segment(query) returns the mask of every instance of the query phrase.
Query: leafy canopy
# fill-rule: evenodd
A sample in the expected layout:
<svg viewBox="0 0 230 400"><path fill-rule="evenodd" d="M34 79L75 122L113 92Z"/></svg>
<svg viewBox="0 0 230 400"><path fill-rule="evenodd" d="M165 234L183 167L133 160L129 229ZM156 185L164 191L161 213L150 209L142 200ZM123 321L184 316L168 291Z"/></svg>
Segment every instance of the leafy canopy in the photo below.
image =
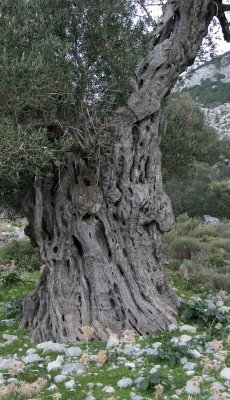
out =
<svg viewBox="0 0 230 400"><path fill-rule="evenodd" d="M143 56L146 46L145 19L139 20L134 18L136 14L136 3L132 0L114 0L112 4L110 0L2 0L0 6L0 65L1 69L0 82L0 145L2 150L0 156L0 190L3 195L17 192L24 179L28 184L28 178L52 170L63 161L63 153L69 149L82 150L86 153L94 154L103 130L107 140L112 136L111 120L117 107L125 101L131 90L131 77L137 64Z"/></svg>

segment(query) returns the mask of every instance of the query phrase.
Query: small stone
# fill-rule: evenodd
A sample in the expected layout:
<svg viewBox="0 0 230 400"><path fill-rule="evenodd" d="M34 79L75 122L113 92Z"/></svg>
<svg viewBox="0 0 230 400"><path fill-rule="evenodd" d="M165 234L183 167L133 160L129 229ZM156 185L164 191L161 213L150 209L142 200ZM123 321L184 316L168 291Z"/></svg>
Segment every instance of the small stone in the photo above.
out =
<svg viewBox="0 0 230 400"><path fill-rule="evenodd" d="M66 348L64 344L57 343L53 343L51 344L45 348L44 347L43 354L54 353L65 354L66 352Z"/></svg>
<svg viewBox="0 0 230 400"><path fill-rule="evenodd" d="M119 340L116 336L112 336L112 334L108 339L107 344L107 348L111 348L116 347L119 345Z"/></svg>
<svg viewBox="0 0 230 400"><path fill-rule="evenodd" d="M114 393L115 391L115 389L113 387L109 386L105 386L103 389L104 392L107 393Z"/></svg>
<svg viewBox="0 0 230 400"><path fill-rule="evenodd" d="M47 389L49 391L53 391L57 389L57 386L54 384L50 385Z"/></svg>
<svg viewBox="0 0 230 400"><path fill-rule="evenodd" d="M220 383L219 382L215 382L212 384L212 388L217 390L220 391L225 391L225 387Z"/></svg>
<svg viewBox="0 0 230 400"><path fill-rule="evenodd" d="M196 394L195 395L200 393L200 390L199 383L195 381L191 380L186 382L185 392L192 395L192 394Z"/></svg>
<svg viewBox="0 0 230 400"><path fill-rule="evenodd" d="M66 349L66 355L70 357L80 357L83 353L83 352L79 347L73 346L75 347L70 347Z"/></svg>
<svg viewBox="0 0 230 400"><path fill-rule="evenodd" d="M126 367L130 369L135 369L136 368L136 364L133 362L128 362L124 364L125 366Z"/></svg>
<svg viewBox="0 0 230 400"><path fill-rule="evenodd" d="M65 388L69 390L74 390L74 389L76 385L75 381L73 379L69 381L64 383Z"/></svg>
<svg viewBox="0 0 230 400"><path fill-rule="evenodd" d="M178 326L176 324L172 324L168 326L168 328L169 332L170 332L174 331L178 329Z"/></svg>
<svg viewBox="0 0 230 400"><path fill-rule="evenodd" d="M22 361L26 364L28 364L37 363L42 361L42 358L36 353L32 354L28 354L27 356L23 357L22 356Z"/></svg>
<svg viewBox="0 0 230 400"><path fill-rule="evenodd" d="M192 338L191 336L187 335L182 335L180 338L180 342L184 343L188 343Z"/></svg>
<svg viewBox="0 0 230 400"><path fill-rule="evenodd" d="M131 378L124 378L122 379L117 382L117 386L120 388L125 388L131 385L132 385L133 382Z"/></svg>
<svg viewBox="0 0 230 400"><path fill-rule="evenodd" d="M143 400L144 398L140 396L135 394L136 393L130 393L131 400Z"/></svg>
<svg viewBox="0 0 230 400"><path fill-rule="evenodd" d="M219 308L219 312L221 312L223 314L229 313L230 311L230 307L227 306L223 306Z"/></svg>
<svg viewBox="0 0 230 400"><path fill-rule="evenodd" d="M7 383L11 383L18 384L21 382L16 378L9 378L8 380L7 378Z"/></svg>
<svg viewBox="0 0 230 400"><path fill-rule="evenodd" d="M187 371L186 370L186 375L189 376L190 376L194 375L195 371L191 370Z"/></svg>
<svg viewBox="0 0 230 400"><path fill-rule="evenodd" d="M36 348L39 350L43 350L47 348L54 343L51 341L46 341L48 342L44 342L37 344Z"/></svg>
<svg viewBox="0 0 230 400"><path fill-rule="evenodd" d="M189 354L193 356L194 358L198 359L202 357L202 355L198 350L194 349L190 349L189 352Z"/></svg>
<svg viewBox="0 0 230 400"><path fill-rule="evenodd" d="M225 380L230 381L230 367L227 367L223 369L220 373L220 377Z"/></svg>
<svg viewBox="0 0 230 400"><path fill-rule="evenodd" d="M161 347L162 345L162 343L160 342L156 342L152 344L152 347L155 349L157 349Z"/></svg>
<svg viewBox="0 0 230 400"><path fill-rule="evenodd" d="M47 368L47 370L48 372L55 371L62 368L63 356L58 356L56 360L48 363Z"/></svg>
<svg viewBox="0 0 230 400"><path fill-rule="evenodd" d="M57 375L54 377L54 381L57 385L58 384L66 380L67 378L67 376L65 375Z"/></svg>
<svg viewBox="0 0 230 400"><path fill-rule="evenodd" d="M197 366L197 364L190 362L186 362L183 367L185 370L189 371L194 370Z"/></svg>
<svg viewBox="0 0 230 400"><path fill-rule="evenodd" d="M36 349L32 348L31 348L27 350L26 352L27 356L29 354L35 354L36 353Z"/></svg>
<svg viewBox="0 0 230 400"><path fill-rule="evenodd" d="M157 372L159 368L160 369L161 368L160 365L158 365L154 366L150 371L150 374L153 374Z"/></svg>
<svg viewBox="0 0 230 400"><path fill-rule="evenodd" d="M14 359L1 359L0 357L0 371L12 369L10 368L15 365L18 361ZM20 364L22 364L21 361Z"/></svg>
<svg viewBox="0 0 230 400"><path fill-rule="evenodd" d="M183 332L184 331L192 333L194 333L195 335L196 331L196 327L189 325L183 325L178 329Z"/></svg>
<svg viewBox="0 0 230 400"><path fill-rule="evenodd" d="M16 342L14 341L18 340L18 336L15 335L3 334L3 339L6 340L11 343Z"/></svg>
<svg viewBox="0 0 230 400"><path fill-rule="evenodd" d="M69 364L65 364L62 369L61 374L66 375L72 373L70 374L79 375L81 374L85 371L86 367L87 366L81 363L67 363Z"/></svg>

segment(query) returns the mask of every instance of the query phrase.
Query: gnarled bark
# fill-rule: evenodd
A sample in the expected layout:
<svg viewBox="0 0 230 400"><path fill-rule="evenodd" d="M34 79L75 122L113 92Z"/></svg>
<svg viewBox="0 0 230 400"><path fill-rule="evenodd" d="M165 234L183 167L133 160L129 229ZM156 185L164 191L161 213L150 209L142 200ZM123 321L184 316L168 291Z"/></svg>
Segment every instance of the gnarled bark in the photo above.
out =
<svg viewBox="0 0 230 400"><path fill-rule="evenodd" d="M82 339L81 325L92 325L95 329L95 337L105 341L108 328L118 333L127 328L132 329L141 334L147 334L157 330L163 330L173 321L177 313L178 301L166 278L162 265L161 240L162 233L170 229L174 220L170 202L162 188L160 141L165 129L163 110L164 100L179 76L193 61L215 13L216 7L211 0L170 0L166 5L162 22L156 29L153 35L151 53L139 68L136 78L136 89L129 99L126 107L118 110L117 135L118 139L115 146L113 164L107 167L103 184L99 187L82 159L71 153L66 155L66 165L62 169L57 181L42 180L35 182L34 201L30 209L30 226L32 234L39 246L46 265L36 290L24 303L24 312L22 325L30 329L31 338L37 342L49 339L74 342Z"/></svg>

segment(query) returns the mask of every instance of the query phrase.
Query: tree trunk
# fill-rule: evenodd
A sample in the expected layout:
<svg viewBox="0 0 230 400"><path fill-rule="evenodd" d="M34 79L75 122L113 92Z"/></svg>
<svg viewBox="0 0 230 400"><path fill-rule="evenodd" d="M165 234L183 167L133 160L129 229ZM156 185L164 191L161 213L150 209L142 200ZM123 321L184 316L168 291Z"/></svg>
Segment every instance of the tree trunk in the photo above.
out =
<svg viewBox="0 0 230 400"><path fill-rule="evenodd" d="M43 179L35 182L34 200L29 210L30 232L38 245L46 265L36 290L24 303L24 312L22 325L30 330L31 338L36 341L49 340L75 342L82 339L81 326L90 325L95 328L95 338L106 340L108 328L119 334L125 329L132 329L140 334L148 334L158 330L163 330L174 321L178 306L178 301L166 278L162 265L161 237L163 232L170 230L173 222L173 216L170 202L162 188L160 141L165 129L163 110L164 101L178 77L193 62L216 8L214 2L207 0L197 0L175 1L171 0L167 4L162 21L153 34L152 48L147 60L140 66L136 78L136 89L129 99L127 107L118 110L117 135L118 139L115 146L113 164L106 167L104 184L98 185L84 160L72 153L66 154L66 166L62 168L58 180Z"/></svg>

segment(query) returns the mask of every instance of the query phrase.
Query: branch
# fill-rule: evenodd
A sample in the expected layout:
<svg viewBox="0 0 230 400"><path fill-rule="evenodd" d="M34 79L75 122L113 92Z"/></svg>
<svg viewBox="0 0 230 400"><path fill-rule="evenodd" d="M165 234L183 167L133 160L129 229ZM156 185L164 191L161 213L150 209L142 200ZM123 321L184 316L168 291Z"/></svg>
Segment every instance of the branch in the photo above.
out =
<svg viewBox="0 0 230 400"><path fill-rule="evenodd" d="M227 18L223 9L226 11L230 11L230 5L221 5L219 8L218 12L217 17L220 23L222 30L224 38L225 41L230 42L230 24ZM227 9L228 7L228 10Z"/></svg>
<svg viewBox="0 0 230 400"><path fill-rule="evenodd" d="M152 26L155 27L156 25L156 23L151 15L148 10L144 2L144 0L137 0L137 2L142 9L143 9L150 21Z"/></svg>

